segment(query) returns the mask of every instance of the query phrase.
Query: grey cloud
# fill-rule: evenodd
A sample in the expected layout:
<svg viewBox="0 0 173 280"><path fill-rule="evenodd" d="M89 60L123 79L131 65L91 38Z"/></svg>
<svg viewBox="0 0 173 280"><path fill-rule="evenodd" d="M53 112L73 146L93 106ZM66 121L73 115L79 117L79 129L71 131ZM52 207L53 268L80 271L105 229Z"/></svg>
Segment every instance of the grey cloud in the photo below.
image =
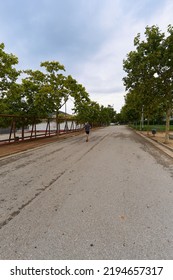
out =
<svg viewBox="0 0 173 280"><path fill-rule="evenodd" d="M91 92L95 94L109 93L113 93L115 94L121 92L123 87L119 85L116 86L112 87L110 87L96 88L92 88L91 86L90 91Z"/></svg>
<svg viewBox="0 0 173 280"><path fill-rule="evenodd" d="M67 51L67 54L72 52L73 56L87 56L91 52L96 51L101 42L106 36L98 27L96 18L97 14L94 16L96 5L92 12L91 9L87 8L87 3L84 7L84 2L79 0L73 1L69 0L57 1L18 1L11 1L7 0L0 11L1 19L5 25L6 31L9 37L25 42L25 47L27 47L36 55L40 54L45 55L49 52L58 50L62 53Z"/></svg>
<svg viewBox="0 0 173 280"><path fill-rule="evenodd" d="M0 42L4 42L8 50L18 56L20 62L21 68L36 68L38 69L40 62L47 60L56 60L65 65L67 72L85 86L89 93L92 93L99 98L99 94L112 97L115 92L116 97L121 92L124 96L124 88L122 82L122 61L125 57L127 52L131 50L134 37L138 32L143 33L145 26L157 23L157 18L162 23L161 17L156 17L153 23L153 16L156 16L157 10L160 16L161 7L167 7L167 2L171 3L171 0L146 0L140 1L118 0L14 0L1 0L0 17ZM163 9L166 19L168 12L172 16L172 10Z"/></svg>

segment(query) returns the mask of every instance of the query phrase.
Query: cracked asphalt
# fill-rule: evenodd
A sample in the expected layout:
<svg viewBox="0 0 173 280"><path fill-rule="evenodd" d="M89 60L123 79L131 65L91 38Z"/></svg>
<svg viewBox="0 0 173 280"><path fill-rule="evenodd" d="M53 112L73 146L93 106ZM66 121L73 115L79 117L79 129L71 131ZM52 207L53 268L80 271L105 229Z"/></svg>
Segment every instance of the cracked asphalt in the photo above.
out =
<svg viewBox="0 0 173 280"><path fill-rule="evenodd" d="M135 132L123 126L112 126L91 132L89 143L85 143L85 135L80 135L65 139L60 142L54 142L35 149L0 159L0 259L73 259L99 259L173 259L173 160Z"/></svg>

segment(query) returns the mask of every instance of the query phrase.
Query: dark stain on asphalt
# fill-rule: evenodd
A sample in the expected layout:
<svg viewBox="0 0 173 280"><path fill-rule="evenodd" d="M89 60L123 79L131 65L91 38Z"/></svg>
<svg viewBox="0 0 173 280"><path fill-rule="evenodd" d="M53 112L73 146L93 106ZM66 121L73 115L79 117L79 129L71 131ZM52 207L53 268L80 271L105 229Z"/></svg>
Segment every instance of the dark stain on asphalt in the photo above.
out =
<svg viewBox="0 0 173 280"><path fill-rule="evenodd" d="M0 223L0 229L4 226L8 224L13 218L20 214L21 211L27 206L38 196L44 191L47 189L62 176L65 172L64 170L63 172L59 174L56 178L52 179L50 183L43 188L32 197L32 198L22 205L15 211L10 214L8 218L1 222Z"/></svg>

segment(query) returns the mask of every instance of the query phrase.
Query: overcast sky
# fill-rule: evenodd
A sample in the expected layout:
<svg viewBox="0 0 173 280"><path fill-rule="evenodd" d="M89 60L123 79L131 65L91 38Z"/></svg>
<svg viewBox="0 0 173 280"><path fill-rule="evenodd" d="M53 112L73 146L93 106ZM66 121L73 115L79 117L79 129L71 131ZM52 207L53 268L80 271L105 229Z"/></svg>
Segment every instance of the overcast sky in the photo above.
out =
<svg viewBox="0 0 173 280"><path fill-rule="evenodd" d="M173 0L0 0L0 42L4 43L6 52L15 54L19 59L19 69L39 69L41 61L52 60L58 61L65 66L67 75L71 75L80 83L84 86L89 94L91 99L105 106L109 105L113 105L115 110L119 112L124 103L125 90L123 85L122 78L126 75L123 71L123 60L129 51L133 50L133 41L135 36L139 33L143 34L146 26L158 25L163 32L166 32L168 24L173 24ZM68 103L67 107L69 112L72 104Z"/></svg>

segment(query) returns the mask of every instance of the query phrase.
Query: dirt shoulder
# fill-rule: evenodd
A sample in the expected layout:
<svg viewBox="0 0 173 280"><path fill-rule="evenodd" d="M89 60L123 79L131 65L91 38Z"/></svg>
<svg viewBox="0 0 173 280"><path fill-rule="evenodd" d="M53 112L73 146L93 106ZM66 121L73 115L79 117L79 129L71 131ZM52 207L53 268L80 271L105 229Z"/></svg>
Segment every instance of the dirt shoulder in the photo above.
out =
<svg viewBox="0 0 173 280"><path fill-rule="evenodd" d="M31 140L25 140L27 141L13 143L7 144L1 144L0 147L0 158L2 158L8 156L31 149L39 147L53 142L61 141L64 139L71 137L77 136L84 133L85 132L81 131L79 132L74 132L57 136L48 137L44 138L39 138Z"/></svg>
<svg viewBox="0 0 173 280"><path fill-rule="evenodd" d="M173 139L169 139L169 143L165 144L165 133L163 132L157 132L155 136L153 136L150 132L148 136L147 133L148 132L142 132L145 136L154 141L162 144L172 149L173 149ZM173 136L173 133L172 134Z"/></svg>
<svg viewBox="0 0 173 280"><path fill-rule="evenodd" d="M136 131L136 132L149 141L153 144L158 148L164 152L168 155L173 158L173 139L169 139L169 143L165 144L165 133L163 132L157 132L155 136L153 136L151 132L148 135L147 132L143 131L143 132Z"/></svg>

